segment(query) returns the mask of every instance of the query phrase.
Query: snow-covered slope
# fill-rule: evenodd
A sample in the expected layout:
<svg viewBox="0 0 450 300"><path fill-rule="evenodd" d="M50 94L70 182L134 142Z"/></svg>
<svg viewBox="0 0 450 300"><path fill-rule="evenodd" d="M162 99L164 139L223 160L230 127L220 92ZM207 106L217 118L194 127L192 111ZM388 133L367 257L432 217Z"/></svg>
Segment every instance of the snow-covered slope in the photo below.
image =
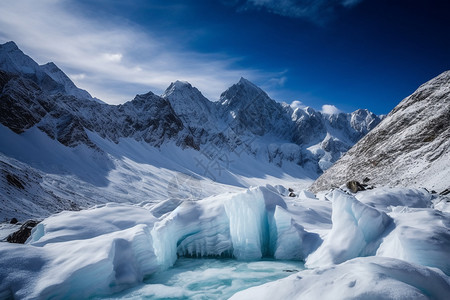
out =
<svg viewBox="0 0 450 300"><path fill-rule="evenodd" d="M380 185L425 187L430 190L442 191L450 187L448 179L450 175L450 71L447 71L419 87L413 94L406 98L396 107L389 114L378 126L364 137L335 164L322 175L310 188L314 191L324 190L334 186L339 186L350 180L361 180L367 176L370 180L370 184Z"/></svg>

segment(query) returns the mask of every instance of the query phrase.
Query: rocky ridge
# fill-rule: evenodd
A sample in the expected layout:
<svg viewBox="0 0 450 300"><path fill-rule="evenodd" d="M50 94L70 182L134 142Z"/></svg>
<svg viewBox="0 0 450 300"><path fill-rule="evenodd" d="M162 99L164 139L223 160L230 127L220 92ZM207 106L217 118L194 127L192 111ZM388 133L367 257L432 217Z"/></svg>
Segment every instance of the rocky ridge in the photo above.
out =
<svg viewBox="0 0 450 300"><path fill-rule="evenodd" d="M406 186L425 187L431 190L441 191L449 187L448 180L450 164L450 70L425 83L393 109L381 123L364 137L312 185L311 190L316 191L325 190L335 186L339 186L350 180L361 180L366 177L370 179L370 185Z"/></svg>

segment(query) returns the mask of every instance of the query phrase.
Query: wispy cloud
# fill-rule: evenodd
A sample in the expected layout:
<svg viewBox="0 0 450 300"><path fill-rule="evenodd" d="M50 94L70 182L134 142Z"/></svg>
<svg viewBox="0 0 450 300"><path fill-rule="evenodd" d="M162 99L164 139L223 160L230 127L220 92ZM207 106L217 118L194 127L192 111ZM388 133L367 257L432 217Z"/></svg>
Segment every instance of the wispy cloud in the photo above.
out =
<svg viewBox="0 0 450 300"><path fill-rule="evenodd" d="M325 114L331 115L334 114L338 114L342 112L342 111L335 106L333 105L323 105L322 108L321 112Z"/></svg>
<svg viewBox="0 0 450 300"><path fill-rule="evenodd" d="M236 66L237 58L231 58L224 54L206 54L183 50L174 40L162 39L154 33L145 31L129 21L105 18L99 19L88 18L80 11L75 2L50 0L32 1L3 1L0 20L0 42L14 40L22 50L40 63L53 61L68 74L77 85L87 90L97 97L109 103L120 103L133 98L136 93L142 93L151 90L159 94L173 81L178 79L188 81L199 88L210 100L215 100L230 84L235 82L242 76L256 81L265 82L275 75L251 69L243 69Z"/></svg>
<svg viewBox="0 0 450 300"><path fill-rule="evenodd" d="M364 0L244 0L240 1L234 0L221 0L225 3L236 7L240 10L248 10L263 9L271 13L289 17L306 19L317 24L323 25L331 19L339 9L350 8L363 1Z"/></svg>
<svg viewBox="0 0 450 300"><path fill-rule="evenodd" d="M297 109L301 109L306 108L306 104L305 106L301 101L295 100L290 104L290 105L293 110Z"/></svg>

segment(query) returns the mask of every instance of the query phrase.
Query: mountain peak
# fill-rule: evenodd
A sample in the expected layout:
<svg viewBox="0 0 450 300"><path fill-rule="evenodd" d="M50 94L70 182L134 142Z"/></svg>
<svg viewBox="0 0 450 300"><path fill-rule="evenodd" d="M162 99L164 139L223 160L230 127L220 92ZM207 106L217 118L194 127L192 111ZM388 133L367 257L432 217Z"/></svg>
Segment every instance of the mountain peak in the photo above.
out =
<svg viewBox="0 0 450 300"><path fill-rule="evenodd" d="M241 105L245 105L244 102L252 101L256 99L261 97L269 99L272 101L266 93L260 88L253 83L243 77L241 77L238 83L234 84L221 94L220 99L220 104L230 106Z"/></svg>
<svg viewBox="0 0 450 300"><path fill-rule="evenodd" d="M244 83L251 82L245 78L241 76L239 82L240 83Z"/></svg>
<svg viewBox="0 0 450 300"><path fill-rule="evenodd" d="M16 44L15 42L11 41L5 43L0 45L0 49L4 49L4 50L9 52L17 50L20 50Z"/></svg>
<svg viewBox="0 0 450 300"><path fill-rule="evenodd" d="M176 80L175 82L170 85L173 85L177 87L190 87L191 89L192 85L188 82L186 81Z"/></svg>
<svg viewBox="0 0 450 300"><path fill-rule="evenodd" d="M188 99L192 100L201 98L202 102L203 100L207 100L209 102L202 94L198 89L192 86L189 82L185 81L176 80L176 81L171 83L167 89L165 91L161 97L174 101L179 98L183 100L184 102L187 98Z"/></svg>
<svg viewBox="0 0 450 300"><path fill-rule="evenodd" d="M55 63L53 62L49 62L41 66L44 66L52 68L58 68L59 69Z"/></svg>
<svg viewBox="0 0 450 300"><path fill-rule="evenodd" d="M237 84L243 86L255 88L259 90L261 89L258 86L247 79L243 77L242 76Z"/></svg>
<svg viewBox="0 0 450 300"><path fill-rule="evenodd" d="M169 101L175 112L180 117L182 121L194 127L201 127L203 126L214 118L212 115L213 103L203 96L203 94L196 88L192 86L189 82L176 80L178 81L172 82L161 97Z"/></svg>
<svg viewBox="0 0 450 300"><path fill-rule="evenodd" d="M167 89L165 91L162 96L163 98L168 96L169 95L182 90L189 90L194 89L190 83L186 81L184 81L176 80L176 81L171 83Z"/></svg>

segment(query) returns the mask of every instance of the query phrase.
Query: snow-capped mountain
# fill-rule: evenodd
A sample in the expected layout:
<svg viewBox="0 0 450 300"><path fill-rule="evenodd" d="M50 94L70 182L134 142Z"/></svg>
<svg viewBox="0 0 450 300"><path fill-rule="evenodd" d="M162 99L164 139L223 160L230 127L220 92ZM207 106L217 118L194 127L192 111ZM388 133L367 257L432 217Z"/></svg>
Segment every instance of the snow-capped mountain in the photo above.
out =
<svg viewBox="0 0 450 300"><path fill-rule="evenodd" d="M126 180L123 176L131 170L140 173L124 157L133 157L134 162L165 166L173 178L175 170L187 174L208 178L219 183L242 187L255 184L263 173L277 181L286 174L285 178L301 178L310 182L335 161L361 137L377 124L380 118L365 110L359 110L351 114L327 115L309 108L293 110L289 105L279 103L270 98L264 91L246 79L242 78L222 94L219 102L211 102L202 95L200 91L187 82L177 81L171 84L161 97L149 92L121 105L110 105L96 101L86 92L77 88L69 78L53 63L40 66L20 50L12 41L0 46L0 119L2 139L0 150L4 156L2 160L20 169L19 162L31 165L33 172L45 178L47 173L72 176L81 182L64 187L64 203L75 200L71 193L79 193L82 182L106 185L115 183L120 191L120 182L104 176L112 170L124 168L117 177ZM90 171L94 165L101 170L101 177L66 162L84 160ZM166 188L170 179L151 176L152 184ZM139 197L131 197L124 193L111 197L121 201L138 201ZM168 191L149 192L144 196L151 199ZM138 156L131 144L140 149ZM158 161L151 160L149 156L158 157ZM83 199L85 194L76 196Z"/></svg>
<svg viewBox="0 0 450 300"><path fill-rule="evenodd" d="M375 129L370 132L319 178L310 189L314 191L327 189L333 186L339 186L349 180L361 180L366 177L370 179L369 184L396 186L406 186L425 187L430 190L442 191L450 187L448 179L450 175L450 71L447 71L419 87L413 94L401 101Z"/></svg>
<svg viewBox="0 0 450 300"><path fill-rule="evenodd" d="M292 110L273 100L261 89L246 79L242 78L222 94L219 102L212 102L205 98L198 89L185 82L177 81L171 84L161 97L151 94L137 96L134 100L118 106L100 105L94 101L87 102L82 99L94 100L86 91L77 88L73 83L53 62L40 66L22 52L12 41L0 47L0 69L7 73L2 73L2 116L1 123L18 133L22 132L37 124L38 128L67 146L73 146L83 143L93 147L87 136L86 131L91 131L116 142L122 137L133 137L137 140L143 140L154 146L159 146L165 142L174 142L183 147L191 147L198 150L207 149L209 144L227 151L243 151L267 159L280 165L287 160L318 173L327 168L358 140L379 122L380 118L367 111L360 110L350 114L326 115L309 108Z"/></svg>
<svg viewBox="0 0 450 300"><path fill-rule="evenodd" d="M341 113L334 115L326 115L309 107L295 110L272 99L261 89L246 79L242 77L238 82L225 91L218 102L210 102L196 89L187 83L178 82L172 83L163 95L169 101L176 112L193 136L195 141L199 142L199 148L208 143L233 151L240 148L245 151L268 158L280 165L285 160L293 162L303 167L307 166L319 173L326 169L363 136L380 122L381 118L366 110L358 110L350 114Z"/></svg>
<svg viewBox="0 0 450 300"><path fill-rule="evenodd" d="M65 73L61 70L52 62L43 65L39 65L31 58L23 53L13 41L0 45L0 69L6 72L20 75L35 82L42 89L51 94L61 93L74 96L81 99L87 99L101 102L99 99L93 98L88 92L77 87L75 85Z"/></svg>

